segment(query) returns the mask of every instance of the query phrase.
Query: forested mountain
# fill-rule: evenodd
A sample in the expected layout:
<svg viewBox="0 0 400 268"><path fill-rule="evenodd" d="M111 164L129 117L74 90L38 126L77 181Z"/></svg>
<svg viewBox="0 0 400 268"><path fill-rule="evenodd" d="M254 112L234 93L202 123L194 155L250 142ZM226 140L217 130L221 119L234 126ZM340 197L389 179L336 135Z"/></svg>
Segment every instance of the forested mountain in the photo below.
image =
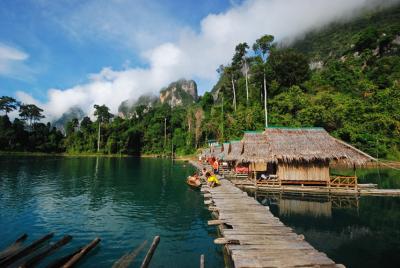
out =
<svg viewBox="0 0 400 268"><path fill-rule="evenodd" d="M352 21L333 24L323 29L306 34L303 39L289 45L275 43L272 35L261 36L254 44L238 43L230 64L218 67L219 79L211 91L180 106L171 104L172 98L168 100L164 91L164 103L150 101L151 105L137 103L127 108L127 112L136 115L124 118L117 117L111 118L106 107L98 106L97 121L93 123L87 116L81 121L73 120L68 123L66 136L61 142L61 147L68 152L96 152L98 145L102 153L126 153L130 154L170 152L172 147L176 153L192 153L197 148L204 145L208 139L216 139L221 142L241 138L244 130L262 130L265 126L265 114L268 114L268 125L299 127L315 126L323 127L333 135L375 156L391 159L400 159L400 47L400 6L365 14ZM12 148L3 130L1 130L0 144L2 151ZM101 131L99 144L97 144L99 126ZM27 132L34 131L34 127ZM3 122L0 128L4 128Z"/></svg>

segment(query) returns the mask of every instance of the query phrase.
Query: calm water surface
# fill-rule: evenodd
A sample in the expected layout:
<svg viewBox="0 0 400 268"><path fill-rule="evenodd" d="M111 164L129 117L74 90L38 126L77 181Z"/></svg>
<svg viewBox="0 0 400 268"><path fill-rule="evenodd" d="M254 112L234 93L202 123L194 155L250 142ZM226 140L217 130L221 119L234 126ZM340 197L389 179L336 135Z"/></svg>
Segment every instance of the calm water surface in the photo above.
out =
<svg viewBox="0 0 400 268"><path fill-rule="evenodd" d="M173 164L170 160L126 158L73 158L51 157L0 157L0 249L12 242L20 234L25 233L29 234L29 242L49 232L55 233L54 241L67 234L73 235L73 240L48 260L62 256L89 242L97 236L102 239L101 243L79 266L84 267L111 267L114 261L146 240L148 241L146 249L135 259L134 266L140 264L154 236L161 235L161 241L153 258L151 267L198 267L200 255L205 254L207 267L223 267L223 257L221 248L212 243L216 235L214 227L206 227L210 214L203 206L203 199L200 193L192 190L183 181L193 170L190 166L177 162Z"/></svg>
<svg viewBox="0 0 400 268"><path fill-rule="evenodd" d="M324 252L335 261L349 267L400 267L400 197L344 197L324 195L290 194L256 193L252 193L260 203L270 206L270 210L286 224L294 229L296 233L304 234L307 241L319 250ZM385 169L367 169L358 171L359 181L363 183L377 183L380 188L400 188L400 171ZM341 173L347 173L343 169Z"/></svg>

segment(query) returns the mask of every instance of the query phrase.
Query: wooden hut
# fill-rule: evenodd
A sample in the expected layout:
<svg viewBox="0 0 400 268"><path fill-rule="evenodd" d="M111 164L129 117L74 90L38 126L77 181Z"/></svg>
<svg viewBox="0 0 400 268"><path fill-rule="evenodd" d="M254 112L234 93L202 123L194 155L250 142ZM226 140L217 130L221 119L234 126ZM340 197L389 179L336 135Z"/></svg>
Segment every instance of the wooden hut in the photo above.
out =
<svg viewBox="0 0 400 268"><path fill-rule="evenodd" d="M331 162L339 162L352 167L360 166L369 161L374 160L374 158L348 144L333 137L322 128L267 128L263 133L245 133L242 141L243 145L242 153L237 158L238 161L251 163L254 172L263 170L268 175L275 175L281 184L299 184L328 185L353 186L357 184L357 180L356 176L331 178L329 168Z"/></svg>

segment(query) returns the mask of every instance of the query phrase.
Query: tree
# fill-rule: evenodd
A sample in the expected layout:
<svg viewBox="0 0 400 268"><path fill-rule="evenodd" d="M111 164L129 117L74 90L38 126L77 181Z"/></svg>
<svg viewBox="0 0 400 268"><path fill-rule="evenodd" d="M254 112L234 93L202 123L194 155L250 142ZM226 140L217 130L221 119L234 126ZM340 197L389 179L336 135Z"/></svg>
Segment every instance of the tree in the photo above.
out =
<svg viewBox="0 0 400 268"><path fill-rule="evenodd" d="M235 49L235 53L232 60L232 65L236 68L244 68L245 73L246 93L246 104L248 105L249 96L248 81L248 69L246 57L248 47L249 48L248 44L245 42L237 45Z"/></svg>
<svg viewBox="0 0 400 268"><path fill-rule="evenodd" d="M42 115L43 109L40 108L33 104L22 104L21 106L20 104L19 114L25 121L28 120L29 122L29 126L32 127L32 123L34 123L39 120L45 118L45 117L46 116Z"/></svg>
<svg viewBox="0 0 400 268"><path fill-rule="evenodd" d="M95 111L94 114L97 118L98 124L98 136L97 149L98 153L100 150L100 146L101 130L101 123L105 122L109 122L109 120L114 116L109 112L109 108L107 106L103 105L100 106L100 105L95 104L94 107Z"/></svg>
<svg viewBox="0 0 400 268"><path fill-rule="evenodd" d="M18 105L18 103L14 98L6 96L2 96L1 98L0 96L0 110L5 111L6 116L9 112L10 112L17 109Z"/></svg>
<svg viewBox="0 0 400 268"><path fill-rule="evenodd" d="M264 68L263 69L263 78L264 98L264 102L265 122L265 127L268 127L268 121L267 102L267 98L266 77L266 69L265 71L267 59L271 50L273 47L274 36L270 35L265 35L260 38L256 40L255 44L253 44L253 49L256 55L258 55L261 59L263 63Z"/></svg>
<svg viewBox="0 0 400 268"><path fill-rule="evenodd" d="M307 57L303 54L292 49L281 49L275 51L271 54L269 58L269 62L274 73L276 80L283 86L288 88L294 85L298 85L308 79L310 75L310 71L309 64Z"/></svg>

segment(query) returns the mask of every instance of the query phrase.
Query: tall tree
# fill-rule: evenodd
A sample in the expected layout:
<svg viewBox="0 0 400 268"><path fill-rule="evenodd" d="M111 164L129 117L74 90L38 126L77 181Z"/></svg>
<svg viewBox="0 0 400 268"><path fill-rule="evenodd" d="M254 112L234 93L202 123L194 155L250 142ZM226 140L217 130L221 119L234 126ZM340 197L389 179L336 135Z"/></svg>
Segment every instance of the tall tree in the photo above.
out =
<svg viewBox="0 0 400 268"><path fill-rule="evenodd" d="M97 118L98 124L98 133L97 150L99 153L100 149L101 131L101 123L105 122L109 122L109 120L114 116L109 112L109 108L107 106L103 105L100 106L100 105L95 104L94 107L95 111L94 114Z"/></svg>
<svg viewBox="0 0 400 268"><path fill-rule="evenodd" d="M235 49L235 53L232 59L232 66L240 69L244 68L245 75L246 95L246 104L248 105L249 96L248 81L248 69L246 55L249 48L248 44L245 42L237 45Z"/></svg>
<svg viewBox="0 0 400 268"><path fill-rule="evenodd" d="M28 120L29 122L29 126L32 127L32 123L34 123L39 120L46 117L42 114L43 110L43 109L40 108L33 104L22 104L21 106L20 104L19 114L25 121Z"/></svg>
<svg viewBox="0 0 400 268"><path fill-rule="evenodd" d="M266 63L270 52L273 46L274 36L270 35L265 35L260 38L256 40L255 44L253 45L253 49L256 55L258 55L262 60L264 66L263 71L263 78L264 98L264 102L265 122L265 127L268 127L268 122L267 101L267 95L266 74Z"/></svg>
<svg viewBox="0 0 400 268"><path fill-rule="evenodd" d="M0 110L4 111L6 115L10 112L17 109L18 105L18 103L14 98L7 96L3 96L1 97L0 98Z"/></svg>

